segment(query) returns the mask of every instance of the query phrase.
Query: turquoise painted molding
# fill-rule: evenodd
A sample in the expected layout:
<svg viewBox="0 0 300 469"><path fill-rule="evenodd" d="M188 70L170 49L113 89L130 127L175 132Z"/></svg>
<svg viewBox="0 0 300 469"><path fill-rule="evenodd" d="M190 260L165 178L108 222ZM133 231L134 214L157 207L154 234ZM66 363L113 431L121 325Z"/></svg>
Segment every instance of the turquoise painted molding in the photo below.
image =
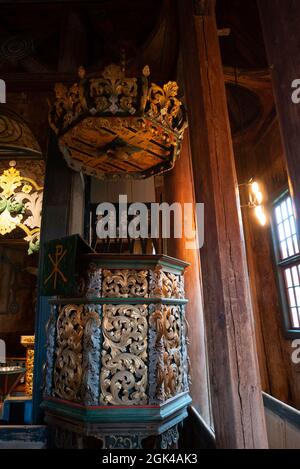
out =
<svg viewBox="0 0 300 469"><path fill-rule="evenodd" d="M128 268L137 269L141 268L143 269L152 268L157 265L161 265L179 273L183 273L184 271L190 264L181 260L176 259L165 255L133 255L135 256L129 255L95 254L87 254L82 256L82 262L92 262L102 267L108 268L108 267L120 269L124 268Z"/></svg>
<svg viewBox="0 0 300 469"><path fill-rule="evenodd" d="M151 304L180 305L184 305L188 303L187 299L166 298L152 297L147 298L143 297L126 298L106 297L98 298L96 297L92 298L88 298L84 297L80 298L61 298L53 299L49 300L49 304L52 305L59 304L57 305L78 304L76 305L83 304L143 304L147 305Z"/></svg>
<svg viewBox="0 0 300 469"><path fill-rule="evenodd" d="M153 422L162 421L180 412L180 421L184 418L182 412L191 404L192 400L188 393L183 393L171 399L159 406L146 406L142 407L134 406L118 407L120 406L83 406L68 402L55 398L45 398L41 405L44 411L49 411L53 414L63 417L74 419L74 420L92 423L128 423Z"/></svg>

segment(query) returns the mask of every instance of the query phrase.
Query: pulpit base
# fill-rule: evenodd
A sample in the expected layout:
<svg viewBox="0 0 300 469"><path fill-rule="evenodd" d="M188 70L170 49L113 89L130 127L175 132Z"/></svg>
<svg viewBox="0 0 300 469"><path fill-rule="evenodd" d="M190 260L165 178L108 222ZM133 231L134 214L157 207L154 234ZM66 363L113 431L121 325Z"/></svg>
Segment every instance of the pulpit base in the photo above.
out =
<svg viewBox="0 0 300 469"><path fill-rule="evenodd" d="M162 449L176 449L179 435L178 427L187 416L187 406L192 402L189 394L183 394L158 407L154 406L142 408L118 409L111 407L104 409L74 407L63 402L53 401L44 401L43 406L45 410L45 421L48 425L50 437L50 447L61 449Z"/></svg>

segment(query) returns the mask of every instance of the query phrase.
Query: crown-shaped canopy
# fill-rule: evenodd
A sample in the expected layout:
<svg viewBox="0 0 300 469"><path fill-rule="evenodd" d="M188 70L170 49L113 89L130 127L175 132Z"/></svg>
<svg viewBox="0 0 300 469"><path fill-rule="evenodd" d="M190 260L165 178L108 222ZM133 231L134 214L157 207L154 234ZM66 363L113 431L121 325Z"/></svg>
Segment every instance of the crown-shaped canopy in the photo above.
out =
<svg viewBox="0 0 300 469"><path fill-rule="evenodd" d="M55 85L56 98L53 104L49 104L49 124L57 135L60 148L69 166L73 169L98 178L109 178L126 177L143 178L164 172L172 168L179 153L185 125L184 111L181 101L177 98L178 88L177 82L169 82L161 87L153 83L149 85L149 66L144 67L142 76L138 78L127 78L124 71L120 66L112 64L106 67L99 76L87 77L83 67L79 67L79 81L69 87L61 83Z"/></svg>

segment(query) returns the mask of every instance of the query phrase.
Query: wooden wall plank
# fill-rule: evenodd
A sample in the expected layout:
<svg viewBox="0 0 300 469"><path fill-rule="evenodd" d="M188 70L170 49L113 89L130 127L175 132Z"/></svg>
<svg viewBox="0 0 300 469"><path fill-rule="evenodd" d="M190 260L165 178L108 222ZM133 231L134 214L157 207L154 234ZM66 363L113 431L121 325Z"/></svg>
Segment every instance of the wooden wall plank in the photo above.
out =
<svg viewBox="0 0 300 469"><path fill-rule="evenodd" d="M267 448L267 440L259 374L252 312L242 233L237 183L225 91L224 80L214 13L205 17L193 17L193 0L178 0L179 15L186 99L189 117L190 135L196 202L205 202L205 242L201 252L205 316L207 329L210 375L212 395L212 404L217 444L218 448Z"/></svg>
<svg viewBox="0 0 300 469"><path fill-rule="evenodd" d="M201 273L199 251L195 244L193 249L186 249L186 239L184 233L182 238L172 238L168 241L167 254L173 257L178 258L190 263L185 274L185 282L186 294L189 302L186 308L186 315L188 323L189 351L189 355L191 363L191 393L193 400L193 404L209 426L213 426L210 405L210 395L207 364L206 342L201 281ZM170 204L177 202L181 204L190 203L195 207L195 200L188 131L186 131L180 157L177 162L174 169L164 175L164 200Z"/></svg>
<svg viewBox="0 0 300 469"><path fill-rule="evenodd" d="M299 30L300 12L298 0L259 0L258 2L268 58L272 76L273 86L284 148L289 178L290 189L295 201L298 225L300 230L300 154L299 150L300 134L300 104L294 104L292 101L292 82L296 79L300 79L300 37Z"/></svg>

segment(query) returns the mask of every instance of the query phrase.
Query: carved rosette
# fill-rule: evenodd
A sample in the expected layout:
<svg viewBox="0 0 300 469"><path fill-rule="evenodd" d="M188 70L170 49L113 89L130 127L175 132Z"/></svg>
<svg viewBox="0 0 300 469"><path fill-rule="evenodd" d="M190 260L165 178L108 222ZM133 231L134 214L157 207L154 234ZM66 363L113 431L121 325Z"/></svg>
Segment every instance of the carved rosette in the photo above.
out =
<svg viewBox="0 0 300 469"><path fill-rule="evenodd" d="M142 297L148 297L148 270L103 270L103 275L102 296L105 297L115 298Z"/></svg>
<svg viewBox="0 0 300 469"><path fill-rule="evenodd" d="M102 353L102 366L100 380L101 392L101 396L100 400L102 404L123 405L143 405L147 403L147 384L148 380L147 355L148 312L146 305L105 305L103 309L103 318L102 331L104 339Z"/></svg>
<svg viewBox="0 0 300 469"><path fill-rule="evenodd" d="M87 306L83 305L66 305L59 308L59 313L56 326L56 358L54 366L54 384L53 395L69 401L97 402L97 392L94 385L99 373L99 365L100 341L100 324L99 307L91 305Z"/></svg>

